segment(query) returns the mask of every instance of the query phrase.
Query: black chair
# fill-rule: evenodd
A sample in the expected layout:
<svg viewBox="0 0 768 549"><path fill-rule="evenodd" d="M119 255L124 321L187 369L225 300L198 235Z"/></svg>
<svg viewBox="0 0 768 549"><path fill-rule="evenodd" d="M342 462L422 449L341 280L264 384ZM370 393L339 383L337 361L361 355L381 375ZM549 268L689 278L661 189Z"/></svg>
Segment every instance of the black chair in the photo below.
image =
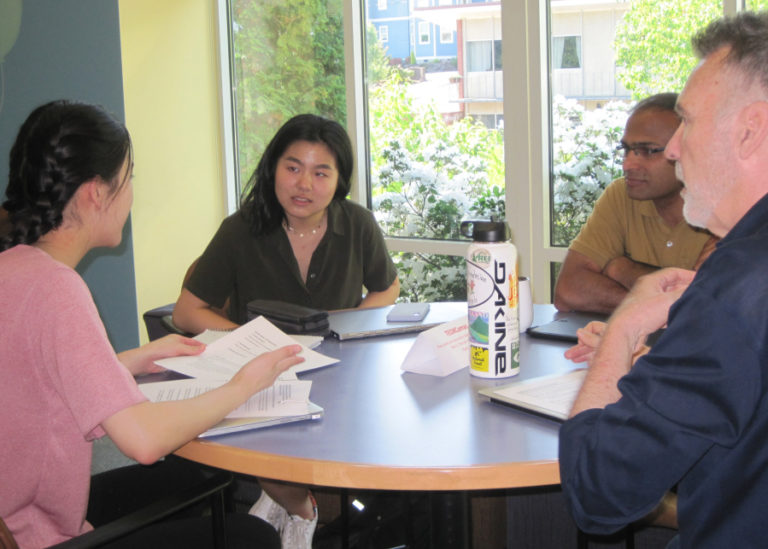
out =
<svg viewBox="0 0 768 549"><path fill-rule="evenodd" d="M187 336L193 335L181 330L175 326L172 319L172 315L175 304L169 304L146 311L143 316L149 340L152 341L169 334L179 334Z"/></svg>
<svg viewBox="0 0 768 549"><path fill-rule="evenodd" d="M179 511L206 499L210 501L214 545L215 549L224 549L227 543L226 534L226 519L224 494L234 478L230 472L219 472L202 482L171 495L162 498L143 508L77 537L55 545L49 549L85 549L98 547L117 540L170 516ZM18 549L18 546L1 518L0 521L0 549Z"/></svg>

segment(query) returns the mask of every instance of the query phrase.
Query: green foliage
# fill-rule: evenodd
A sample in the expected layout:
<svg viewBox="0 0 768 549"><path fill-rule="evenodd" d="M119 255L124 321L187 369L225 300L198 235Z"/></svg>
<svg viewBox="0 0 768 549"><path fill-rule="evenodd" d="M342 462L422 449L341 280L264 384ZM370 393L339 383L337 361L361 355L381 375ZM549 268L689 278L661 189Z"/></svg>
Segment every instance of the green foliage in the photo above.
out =
<svg viewBox="0 0 768 549"><path fill-rule="evenodd" d="M234 70L236 81L236 96L238 147L241 183L245 183L256 165L267 143L282 124L297 113L316 113L344 123L346 119L346 94L344 78L343 29L342 0L241 0L232 3L234 46Z"/></svg>
<svg viewBox="0 0 768 549"><path fill-rule="evenodd" d="M655 93L675 91L679 93L697 61L691 49L690 38L711 21L722 16L722 0L644 0L633 2L617 28L614 44L619 81L632 93L634 99L641 99Z"/></svg>
<svg viewBox="0 0 768 549"><path fill-rule="evenodd" d="M367 78L368 82L374 85L386 80L392 70L393 70L389 63L389 58L385 50L379 42L375 27L369 23L366 30L366 56Z"/></svg>

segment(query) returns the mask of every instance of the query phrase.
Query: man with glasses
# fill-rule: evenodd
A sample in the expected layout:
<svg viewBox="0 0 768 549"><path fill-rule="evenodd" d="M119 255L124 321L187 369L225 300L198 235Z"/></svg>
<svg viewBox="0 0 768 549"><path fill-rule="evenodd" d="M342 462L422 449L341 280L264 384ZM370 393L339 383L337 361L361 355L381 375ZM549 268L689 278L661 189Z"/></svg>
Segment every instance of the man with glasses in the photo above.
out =
<svg viewBox="0 0 768 549"><path fill-rule="evenodd" d="M697 268L715 246L708 232L690 227L683 218L683 201L680 195L682 185L675 175L674 164L664 157L664 148L681 121L674 109L677 93L664 93L651 96L640 102L631 110L619 149L624 151L623 176L609 185L596 203L593 211L580 233L572 242L560 272L555 289L554 305L560 310L572 310L611 313L639 277L663 267Z"/></svg>
<svg viewBox="0 0 768 549"><path fill-rule="evenodd" d="M768 13L745 12L713 22L692 41L700 61L676 103L682 122L666 147L665 156L672 161L683 184L684 216L689 223L706 228L722 240L696 273L680 269L664 269L640 279L609 320L567 422L560 429L559 459L563 491L579 527L589 533L610 533L647 515L669 490L677 489L679 540L673 547L704 549L767 547L766 512L768 505L768 217ZM634 360L632 355L652 332L665 325L666 329L648 353Z"/></svg>

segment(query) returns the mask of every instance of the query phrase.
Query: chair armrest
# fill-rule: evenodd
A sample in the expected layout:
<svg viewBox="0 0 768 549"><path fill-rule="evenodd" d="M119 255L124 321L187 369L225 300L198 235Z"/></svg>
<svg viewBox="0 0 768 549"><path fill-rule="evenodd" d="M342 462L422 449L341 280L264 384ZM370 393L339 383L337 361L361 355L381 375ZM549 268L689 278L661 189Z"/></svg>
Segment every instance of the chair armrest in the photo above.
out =
<svg viewBox="0 0 768 549"><path fill-rule="evenodd" d="M17 544L11 533L2 518L0 516L0 549L19 549Z"/></svg>
<svg viewBox="0 0 768 549"><path fill-rule="evenodd" d="M208 497L219 498L219 505L213 498L214 526L217 522L215 514L221 522L219 527L223 527L224 514L223 503L223 490L231 484L233 477L230 472L220 472L203 482L171 495L162 498L154 503L82 535L50 547L49 549L86 549L96 547L117 539L167 517Z"/></svg>
<svg viewBox="0 0 768 549"><path fill-rule="evenodd" d="M143 315L148 337L150 341L160 338L169 334L179 334L187 336L192 336L173 325L172 316L175 305L175 302L146 311Z"/></svg>

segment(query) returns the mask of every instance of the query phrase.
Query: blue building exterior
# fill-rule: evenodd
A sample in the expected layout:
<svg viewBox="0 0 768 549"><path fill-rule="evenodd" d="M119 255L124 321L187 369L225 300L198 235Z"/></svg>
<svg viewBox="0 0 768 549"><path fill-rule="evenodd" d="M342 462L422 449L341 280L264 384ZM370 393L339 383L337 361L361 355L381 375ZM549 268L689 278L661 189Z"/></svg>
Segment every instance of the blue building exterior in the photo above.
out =
<svg viewBox="0 0 768 549"><path fill-rule="evenodd" d="M435 59L455 58L457 54L457 35L455 25L438 25L419 16L419 11L426 9L444 9L467 3L467 0L366 0L368 22L375 27L380 43L386 50L390 58L395 59L408 60L413 56L417 62ZM487 1L485 0L471 0L471 3Z"/></svg>

